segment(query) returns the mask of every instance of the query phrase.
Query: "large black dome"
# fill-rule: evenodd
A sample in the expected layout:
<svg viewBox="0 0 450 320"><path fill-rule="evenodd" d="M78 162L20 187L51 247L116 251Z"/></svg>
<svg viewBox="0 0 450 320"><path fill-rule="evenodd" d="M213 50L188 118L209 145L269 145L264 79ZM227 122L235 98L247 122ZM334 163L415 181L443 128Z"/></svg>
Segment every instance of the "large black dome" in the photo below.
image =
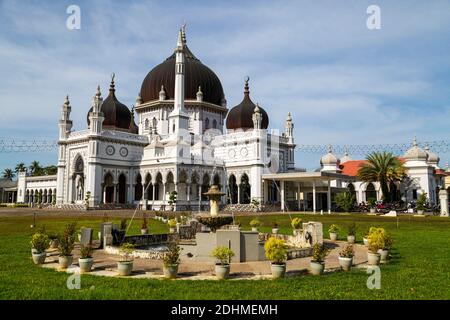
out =
<svg viewBox="0 0 450 320"><path fill-rule="evenodd" d="M220 80L214 72L193 55L189 48L185 45L185 99L190 100L195 100L200 85L203 96L203 101L209 102L217 105L221 105L224 98L224 92ZM173 99L175 87L175 52L163 62L152 69L147 75L143 81L141 88L140 94L143 103L154 100L158 100L161 86L165 87L166 99Z"/></svg>
<svg viewBox="0 0 450 320"><path fill-rule="evenodd" d="M230 110L227 117L226 121L226 125L227 129L254 129L253 116L256 105L255 105L250 98L250 95L248 83L248 78L245 84L244 97L241 103ZM258 107L262 116L261 129L267 129L269 124L269 118L267 112L259 106Z"/></svg>
<svg viewBox="0 0 450 320"><path fill-rule="evenodd" d="M138 128L134 121L134 115L127 106L123 104L115 97L115 92L114 75L110 85L109 93L108 97L104 100L101 106L101 111L104 116L104 120L102 126L104 129L108 129L124 131L137 134L138 132ZM87 122L89 126L90 124L89 115L92 110L92 106L88 113L87 118Z"/></svg>

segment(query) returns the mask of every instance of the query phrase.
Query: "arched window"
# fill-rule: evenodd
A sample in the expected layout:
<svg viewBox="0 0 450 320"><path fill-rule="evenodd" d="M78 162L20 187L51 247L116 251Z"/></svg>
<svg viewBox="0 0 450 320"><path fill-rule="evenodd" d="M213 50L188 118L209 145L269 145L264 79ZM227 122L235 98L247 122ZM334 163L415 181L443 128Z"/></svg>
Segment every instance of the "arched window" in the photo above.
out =
<svg viewBox="0 0 450 320"><path fill-rule="evenodd" d="M145 130L149 130L149 126L150 126L148 117L146 120L145 118Z"/></svg>
<svg viewBox="0 0 450 320"><path fill-rule="evenodd" d="M206 118L205 123L205 129L209 129L209 118Z"/></svg>
<svg viewBox="0 0 450 320"><path fill-rule="evenodd" d="M217 121L215 118L213 121L213 129L217 129Z"/></svg>
<svg viewBox="0 0 450 320"><path fill-rule="evenodd" d="M367 186L365 193L366 193L366 201L368 201L370 199L374 199L376 202L377 198L377 194L374 186L373 183L369 183Z"/></svg>

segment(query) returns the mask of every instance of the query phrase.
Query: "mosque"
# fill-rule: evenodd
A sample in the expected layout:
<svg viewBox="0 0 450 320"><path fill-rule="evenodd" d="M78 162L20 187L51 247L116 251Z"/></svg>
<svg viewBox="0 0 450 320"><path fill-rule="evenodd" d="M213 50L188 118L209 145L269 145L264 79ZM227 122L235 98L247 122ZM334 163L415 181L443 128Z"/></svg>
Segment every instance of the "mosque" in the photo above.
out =
<svg viewBox="0 0 450 320"><path fill-rule="evenodd" d="M209 205L204 194L212 184L218 185L224 194L222 201L235 210L244 209L252 204L276 210L331 210L334 194L349 190L356 194L358 203L373 197L380 200L382 195L378 184L357 181L356 172L362 160L351 160L347 155L340 159L331 150L321 158L320 169L310 173L295 167L294 153L296 146L294 139L294 125L291 114L287 114L282 133L269 129L269 116L265 109L251 100L249 77L245 79L242 101L229 110L222 85L217 75L194 55L187 45L185 30L181 28L179 32L175 50L166 60L152 69L144 78L134 107L130 108L119 101L121 83L112 76L110 86L105 98L98 86L88 112L86 130L73 131L69 96L62 104L59 125L57 176L30 177L20 172L14 200L21 203L41 203L60 208L67 208L87 205L92 208L129 207L138 206L143 209L164 210L203 210ZM443 185L444 172L438 166L439 158L428 149L422 150L415 141L403 158L413 182L407 190L409 200L416 199L418 194L426 191L432 204L437 202L437 192Z"/></svg>

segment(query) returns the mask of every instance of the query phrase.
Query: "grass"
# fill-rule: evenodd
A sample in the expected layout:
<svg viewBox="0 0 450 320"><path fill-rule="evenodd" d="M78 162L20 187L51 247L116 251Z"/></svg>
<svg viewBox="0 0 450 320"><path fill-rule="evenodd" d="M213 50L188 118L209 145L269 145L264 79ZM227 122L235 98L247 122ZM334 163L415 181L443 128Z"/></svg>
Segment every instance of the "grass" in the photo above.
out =
<svg viewBox="0 0 450 320"><path fill-rule="evenodd" d="M32 217L0 217L0 299L215 299L253 299L257 300L272 299L450 299L450 275L448 268L450 261L449 241L450 237L450 219L435 217L416 218L407 216L399 218L398 229L396 218L356 215L334 215L330 216L292 215L301 217L305 221L321 221L324 226L324 237L328 237L327 229L330 224L335 223L343 228L338 238L345 239L345 226L353 221L357 223L357 240L361 241L363 231L370 226L382 226L392 233L395 239L393 254L394 258L389 264L381 267L381 290L369 290L366 285L368 274L363 270L355 270L347 273L338 272L318 277L303 275L281 280L211 281L181 281L115 278L81 275L81 290L70 290L66 288L67 274L35 266L31 260L29 243L32 232L30 225ZM259 229L269 232L273 221L277 221L281 233L291 234L289 215L285 215L259 216L263 226ZM61 231L66 223L74 219L67 217L41 218L37 220L38 226L45 225L48 232ZM102 219L98 217L77 217L77 226L93 227L96 235ZM152 233L167 232L167 225L149 218L149 228ZM248 224L253 217L237 217L244 229L250 229ZM141 220L137 219L131 227L130 234L139 233ZM110 219L116 223L121 221L117 219Z"/></svg>

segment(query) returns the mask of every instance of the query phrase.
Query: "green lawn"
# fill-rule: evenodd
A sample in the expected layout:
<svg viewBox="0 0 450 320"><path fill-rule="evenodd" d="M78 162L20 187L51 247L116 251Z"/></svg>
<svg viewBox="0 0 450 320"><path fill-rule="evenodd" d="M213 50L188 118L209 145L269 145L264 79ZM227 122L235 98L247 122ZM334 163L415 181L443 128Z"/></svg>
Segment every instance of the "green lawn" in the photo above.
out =
<svg viewBox="0 0 450 320"><path fill-rule="evenodd" d="M357 240L361 241L361 235L367 226L381 226L392 232L395 242L393 253L394 257L389 264L381 267L381 290L370 290L365 286L368 276L364 270L355 270L348 273L338 272L318 277L303 275L281 280L241 281L184 281L129 279L82 275L81 290L69 290L66 286L67 274L35 266L31 260L29 243L32 232L30 225L32 217L0 217L0 299L254 299L258 300L267 299L450 299L450 219L436 217L416 218L407 216L400 218L397 229L397 219L357 215L336 215L328 216L294 215L302 217L304 221L314 220L323 222L325 236L329 224L335 223L343 227L351 221L355 221L359 229ZM262 231L269 231L273 221L277 221L282 233L291 233L289 217L284 214L260 217L263 224ZM38 218L38 225L45 225L48 232L61 230L66 223L75 219L66 217ZM78 227L91 226L97 229L102 218L76 218ZM166 225L149 218L151 232L159 233L167 230ZM237 217L245 230L251 217ZM137 233L140 227L140 220L132 225L131 233ZM343 239L345 235L344 230L339 237ZM118 223L120 219L111 219Z"/></svg>

